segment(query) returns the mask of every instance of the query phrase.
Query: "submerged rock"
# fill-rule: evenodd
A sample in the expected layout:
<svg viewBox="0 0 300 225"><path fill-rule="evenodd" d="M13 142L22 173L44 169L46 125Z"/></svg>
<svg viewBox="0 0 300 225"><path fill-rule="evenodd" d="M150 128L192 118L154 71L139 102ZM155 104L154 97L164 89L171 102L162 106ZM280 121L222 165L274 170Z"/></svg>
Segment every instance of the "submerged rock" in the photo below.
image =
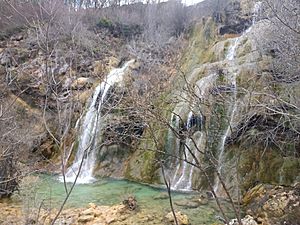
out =
<svg viewBox="0 0 300 225"><path fill-rule="evenodd" d="M188 208L186 209L193 208L198 208L200 206L200 202L187 200L181 200L183 201L179 201L175 202L175 205L180 206L184 208Z"/></svg>
<svg viewBox="0 0 300 225"><path fill-rule="evenodd" d="M162 193L160 194L156 196L155 195L153 199L156 200L162 200L170 198L168 197L170 196L166 193Z"/></svg>

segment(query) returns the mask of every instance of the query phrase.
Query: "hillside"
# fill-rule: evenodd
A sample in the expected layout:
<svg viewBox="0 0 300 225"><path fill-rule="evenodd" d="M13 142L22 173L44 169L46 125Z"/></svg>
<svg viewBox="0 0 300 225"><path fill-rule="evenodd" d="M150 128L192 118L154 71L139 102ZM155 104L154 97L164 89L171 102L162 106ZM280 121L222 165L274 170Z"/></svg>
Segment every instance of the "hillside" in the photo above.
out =
<svg viewBox="0 0 300 225"><path fill-rule="evenodd" d="M299 8L297 1L207 0L191 6L186 6L178 1L144 3L140 2L70 1L0 1L0 91L0 204L5 210L0 215L0 222L6 224L191 224L299 224L300 168L299 122L300 108L299 73L300 55Z"/></svg>

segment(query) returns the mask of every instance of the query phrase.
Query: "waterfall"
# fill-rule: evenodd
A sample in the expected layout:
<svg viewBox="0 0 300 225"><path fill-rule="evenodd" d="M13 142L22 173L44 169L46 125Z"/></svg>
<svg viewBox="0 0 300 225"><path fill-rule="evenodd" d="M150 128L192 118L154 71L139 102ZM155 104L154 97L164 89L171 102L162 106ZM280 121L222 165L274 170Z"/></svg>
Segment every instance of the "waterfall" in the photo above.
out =
<svg viewBox="0 0 300 225"><path fill-rule="evenodd" d="M133 59L125 64L122 68L116 68L111 71L100 84L96 87L93 95L89 105L82 122L80 126L80 133L78 141L78 146L76 155L75 159L73 163L67 170L65 174L65 178L66 182L74 182L78 174L77 183L89 183L94 181L93 172L96 162L96 155L98 142L101 129L101 112L103 104L105 101L109 90L114 84L122 82L123 76L130 64L131 64L135 61ZM63 177L61 175L60 180L63 181Z"/></svg>
<svg viewBox="0 0 300 225"><path fill-rule="evenodd" d="M234 71L231 77L228 77L229 79L230 86L233 87L233 98L226 115L228 119L228 125L223 134L221 137L221 139L220 143L218 147L219 150L217 158L218 162L217 167L217 173L222 174L223 159L226 141L226 138L230 135L231 129L232 124L234 119L234 115L237 107L236 102L236 97L237 93L236 86L236 79L237 73L238 72ZM231 63L234 68L235 64L234 61L236 57L236 50L240 42L240 37L239 37L232 40L227 54L225 58ZM214 186L214 190L217 194L218 193L220 188L220 181L218 177L217 176L215 182Z"/></svg>
<svg viewBox="0 0 300 225"><path fill-rule="evenodd" d="M204 119L201 113L197 113L196 116L191 110L186 121L184 130L188 134L185 140L181 140L177 139L174 154L181 159L176 160L176 164L172 168L176 167L175 172L171 170L171 174L173 174L171 181L171 189L176 190L187 191L191 191L192 189L193 174L196 169L196 167L190 164L196 164L195 158L199 160L200 153L199 150L203 151L205 144L205 140L206 136L203 127ZM203 99L208 92L209 87L213 86L216 77L215 73L199 80L196 85L196 89L195 93L197 97ZM182 130L179 123L180 121L178 116L176 116L176 127L172 128L178 131ZM168 137L173 134L169 131ZM177 106L179 108L183 106ZM175 114L173 114L172 117L173 118ZM197 146L195 146L195 141L196 143Z"/></svg>
<svg viewBox="0 0 300 225"><path fill-rule="evenodd" d="M172 113L170 123L171 127L173 127L168 130L167 138L166 151L167 152L170 154L177 155L175 156L179 155L180 145L180 139L178 138L177 137L174 131L179 131L180 123L180 118L176 115ZM171 166L171 167L175 165L173 164L177 165L178 159L174 158L173 158L167 163L172 165Z"/></svg>
<svg viewBox="0 0 300 225"><path fill-rule="evenodd" d="M184 148L184 150L181 162L177 163L178 164L173 178L171 187L172 189L177 190L188 191L192 189L192 176L194 167L187 162L195 163L195 160L192 154L192 153L196 155L195 152L190 152L193 148L193 143L191 139L187 138ZM193 119L193 112L189 112L188 119L186 125L187 131L188 131L192 128L193 124L192 117Z"/></svg>
<svg viewBox="0 0 300 225"><path fill-rule="evenodd" d="M231 127L233 123L234 118L237 107L236 101L237 95L237 91L236 82L237 72L235 68L234 70L231 77L229 77L230 83L231 86L234 87L233 94L233 98L232 103L227 113L228 121L228 126L225 131L223 135L222 134L221 139L219 147L219 151L217 159L218 159L217 172L222 175L223 160L225 147L227 137L229 136L231 131ZM236 56L236 52L241 40L251 31L253 26L256 22L261 10L262 2L258 1L260 2L256 2L253 9L252 24L247 30L245 30L241 36L233 39L232 38L231 43L225 59L229 61L231 67L236 67L236 61L235 63ZM217 176L215 181L214 188L214 192L219 193L221 188L220 185L220 181L218 177Z"/></svg>

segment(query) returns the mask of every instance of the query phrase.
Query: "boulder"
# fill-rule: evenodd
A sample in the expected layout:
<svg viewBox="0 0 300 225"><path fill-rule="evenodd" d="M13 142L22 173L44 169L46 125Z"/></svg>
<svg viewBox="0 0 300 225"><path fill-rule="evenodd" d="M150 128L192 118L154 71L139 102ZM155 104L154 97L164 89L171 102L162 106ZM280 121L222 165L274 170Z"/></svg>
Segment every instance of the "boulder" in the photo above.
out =
<svg viewBox="0 0 300 225"><path fill-rule="evenodd" d="M94 216L92 215L83 215L79 217L78 220L79 223L86 223L94 220Z"/></svg>
<svg viewBox="0 0 300 225"><path fill-rule="evenodd" d="M123 204L130 210L135 210L137 207L137 202L135 197L133 196L129 196L127 199L123 200Z"/></svg>
<svg viewBox="0 0 300 225"><path fill-rule="evenodd" d="M177 218L178 225L190 225L190 222L187 216L187 215L184 214L179 211L177 212L175 212L176 220ZM174 217L172 212L168 213L165 217L167 220L169 222L173 224L175 224L175 222Z"/></svg>
<svg viewBox="0 0 300 225"><path fill-rule="evenodd" d="M254 219L252 216L248 215L247 215L241 220L242 224L243 225L258 225L258 224ZM239 225L239 224L237 220L238 219L234 219L230 221L229 224L230 225Z"/></svg>

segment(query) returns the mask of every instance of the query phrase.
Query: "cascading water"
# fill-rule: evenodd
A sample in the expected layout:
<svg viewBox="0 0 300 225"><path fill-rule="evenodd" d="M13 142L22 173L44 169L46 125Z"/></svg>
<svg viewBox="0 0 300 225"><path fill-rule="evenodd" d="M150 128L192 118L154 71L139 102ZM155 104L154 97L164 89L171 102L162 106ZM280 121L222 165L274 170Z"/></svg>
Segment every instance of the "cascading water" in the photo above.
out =
<svg viewBox="0 0 300 225"><path fill-rule="evenodd" d="M172 184L171 188L175 190L180 190L187 191L192 189L192 182L193 166L188 163L188 162L195 163L195 160L191 151L193 148L193 143L191 139L187 138L184 148L184 152L182 158L182 162L178 164L175 172L175 176L173 177ZM190 112L188 116L187 125L186 123L187 131L189 131L192 127L193 125L192 120L193 116L193 112Z"/></svg>
<svg viewBox="0 0 300 225"><path fill-rule="evenodd" d="M225 58L229 61L230 65L233 69L232 75L233 76L229 77L230 86L233 87L233 94L232 103L229 108L227 113L228 121L228 125L223 135L222 135L219 147L219 149L217 171L220 175L222 175L222 171L223 161L226 139L230 134L237 106L236 104L237 92L236 82L237 72L235 68L236 66L235 62L236 56L236 51L241 41L251 30L253 26L256 23L261 11L262 2L256 2L253 9L252 24L240 37L235 38L231 40L231 44L229 48L228 52ZM221 189L220 184L220 180L217 176L215 182L214 187L214 191L218 194Z"/></svg>
<svg viewBox="0 0 300 225"><path fill-rule="evenodd" d="M65 174L65 182L74 182L77 176L77 183L89 183L94 181L95 179L93 176L93 171L96 161L96 156L98 141L101 129L101 112L103 104L106 99L108 91L114 84L122 82L123 76L131 63L135 62L132 60L124 64L123 68L116 68L111 71L106 77L96 88L89 106L85 115L83 118L83 122L80 127L81 131L80 132L77 151L75 159L73 163L67 170ZM64 181L63 176L61 176L59 180Z"/></svg>
<svg viewBox="0 0 300 225"><path fill-rule="evenodd" d="M231 128L233 122L234 116L236 109L236 96L237 92L236 87L236 79L237 73L235 70L230 78L229 76L229 84L233 89L233 93L231 103L228 108L227 114L228 122L227 120L228 125L225 131L221 137L221 140L218 148L219 150L217 160L218 160L217 169L217 173L222 174L223 159L225 147L226 139L230 134ZM231 43L230 47L226 56L226 60L231 61L229 62L233 65L231 66L234 67L234 62L236 55L236 50L240 42L240 38L239 37L232 40L231 39ZM220 180L217 176L215 182L214 186L214 190L217 194L218 193L220 188Z"/></svg>
<svg viewBox="0 0 300 225"><path fill-rule="evenodd" d="M191 110L188 115L187 121L185 125L186 132L188 133L187 138L183 141L177 140L175 148L176 148L175 154L182 159L176 161L176 167L175 174L173 171L173 176L171 180L171 189L175 190L188 191L192 191L192 183L195 166L191 165L196 163L196 159L199 159L200 151L204 151L203 150L205 143L205 133L203 129L203 122L204 120L200 112L196 117ZM199 98L203 99L209 87L212 86L216 76L213 74L203 78L197 82L196 94ZM177 120L175 129L178 131L180 130L179 117L175 117L179 119ZM173 134L169 131L169 137ZM195 146L195 141L196 143L197 146ZM172 114L172 119L174 116ZM182 152L179 150L182 149Z"/></svg>

